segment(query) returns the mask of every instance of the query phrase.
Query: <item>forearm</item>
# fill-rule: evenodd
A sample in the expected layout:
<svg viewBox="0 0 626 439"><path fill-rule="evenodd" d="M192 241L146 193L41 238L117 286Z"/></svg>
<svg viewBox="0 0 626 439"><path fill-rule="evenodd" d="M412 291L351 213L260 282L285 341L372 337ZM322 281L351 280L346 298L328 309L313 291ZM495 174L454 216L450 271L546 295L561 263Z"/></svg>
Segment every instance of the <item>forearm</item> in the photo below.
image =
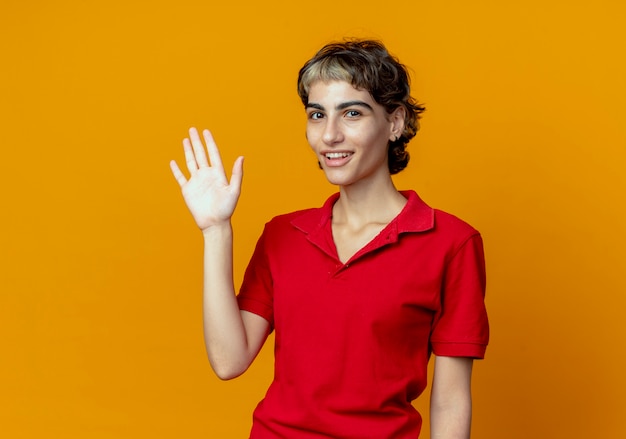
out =
<svg viewBox="0 0 626 439"><path fill-rule="evenodd" d="M213 226L203 231L204 243L204 271L203 312L204 334L206 348L210 363L218 376L223 379L232 378L244 372L252 360L244 324L236 299L233 281L233 237L231 224L228 222L222 225Z"/></svg>

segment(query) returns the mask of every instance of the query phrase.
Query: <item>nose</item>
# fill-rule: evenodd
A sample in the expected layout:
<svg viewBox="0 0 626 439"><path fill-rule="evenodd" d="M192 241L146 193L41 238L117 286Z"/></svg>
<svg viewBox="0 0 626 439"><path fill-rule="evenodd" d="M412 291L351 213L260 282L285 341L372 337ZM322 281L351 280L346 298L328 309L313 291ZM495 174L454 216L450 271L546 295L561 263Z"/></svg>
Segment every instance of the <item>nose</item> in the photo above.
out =
<svg viewBox="0 0 626 439"><path fill-rule="evenodd" d="M343 134L341 130L340 124L333 118L327 117L325 121L324 128L322 135L322 139L325 144L332 145L339 143L343 140Z"/></svg>

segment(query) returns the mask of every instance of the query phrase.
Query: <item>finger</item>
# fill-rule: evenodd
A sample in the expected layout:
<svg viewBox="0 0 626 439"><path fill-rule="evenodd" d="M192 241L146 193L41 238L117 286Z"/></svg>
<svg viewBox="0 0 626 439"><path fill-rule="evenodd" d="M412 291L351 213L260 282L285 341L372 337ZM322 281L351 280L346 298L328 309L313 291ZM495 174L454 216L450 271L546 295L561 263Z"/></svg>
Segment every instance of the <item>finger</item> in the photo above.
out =
<svg viewBox="0 0 626 439"><path fill-rule="evenodd" d="M179 168L177 164L174 160L170 160L170 168L176 180L181 187L187 182L187 180Z"/></svg>
<svg viewBox="0 0 626 439"><path fill-rule="evenodd" d="M202 131L205 141L208 153L211 166L215 167L223 171L223 166L220 154L216 144L210 131L206 129Z"/></svg>
<svg viewBox="0 0 626 439"><path fill-rule="evenodd" d="M186 137L183 141L183 146L186 164L189 171L191 175L195 174L198 169L198 164L197 164L195 155L189 139Z"/></svg>
<svg viewBox="0 0 626 439"><path fill-rule="evenodd" d="M236 160L233 165L230 183L231 189L237 193L240 193L243 177L243 167L244 157L240 155Z"/></svg>
<svg viewBox="0 0 626 439"><path fill-rule="evenodd" d="M203 144L198 133L197 129L192 127L189 131L192 146L198 168L203 167L209 167L209 162L207 158Z"/></svg>

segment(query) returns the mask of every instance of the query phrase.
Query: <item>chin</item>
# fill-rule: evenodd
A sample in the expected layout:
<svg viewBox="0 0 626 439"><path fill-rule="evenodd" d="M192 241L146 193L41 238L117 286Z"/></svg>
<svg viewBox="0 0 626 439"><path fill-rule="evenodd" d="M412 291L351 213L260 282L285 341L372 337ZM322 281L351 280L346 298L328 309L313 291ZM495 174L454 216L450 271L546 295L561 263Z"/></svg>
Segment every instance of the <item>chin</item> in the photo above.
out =
<svg viewBox="0 0 626 439"><path fill-rule="evenodd" d="M346 188L351 186L357 183L353 180L347 179L342 179L336 178L332 179L327 177L327 181L331 184L338 187L342 187Z"/></svg>
<svg viewBox="0 0 626 439"><path fill-rule="evenodd" d="M333 185L340 186L345 186L351 184L352 180L348 176L342 175L339 173L331 170L329 171L324 169L325 176L328 182Z"/></svg>

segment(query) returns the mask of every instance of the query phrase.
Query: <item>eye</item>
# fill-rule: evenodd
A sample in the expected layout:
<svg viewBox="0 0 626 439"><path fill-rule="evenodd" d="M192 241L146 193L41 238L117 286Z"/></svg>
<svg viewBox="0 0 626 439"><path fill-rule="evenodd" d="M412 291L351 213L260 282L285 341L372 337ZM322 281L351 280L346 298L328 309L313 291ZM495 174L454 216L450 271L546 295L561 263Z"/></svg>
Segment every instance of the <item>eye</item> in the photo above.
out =
<svg viewBox="0 0 626 439"><path fill-rule="evenodd" d="M323 113L322 113L318 111L313 111L308 114L308 118L312 120L317 120L323 118Z"/></svg>
<svg viewBox="0 0 626 439"><path fill-rule="evenodd" d="M346 112L346 116L352 118L360 116L361 114L359 111L355 110L349 110Z"/></svg>

